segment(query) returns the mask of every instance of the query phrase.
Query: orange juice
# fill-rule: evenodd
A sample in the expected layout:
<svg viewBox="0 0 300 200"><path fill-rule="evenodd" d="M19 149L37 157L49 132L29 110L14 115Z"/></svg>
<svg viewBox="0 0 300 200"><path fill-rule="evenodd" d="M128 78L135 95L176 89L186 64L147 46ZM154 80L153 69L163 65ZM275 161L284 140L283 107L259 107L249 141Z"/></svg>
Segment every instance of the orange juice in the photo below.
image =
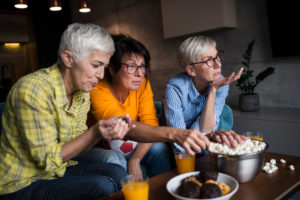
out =
<svg viewBox="0 0 300 200"><path fill-rule="evenodd" d="M148 198L149 186L147 182L139 181L133 181L135 182L130 182L125 184L122 188L125 199L126 200L148 200Z"/></svg>
<svg viewBox="0 0 300 200"><path fill-rule="evenodd" d="M176 162L177 170L179 174L195 171L195 156L191 156L185 153L179 153L181 154L176 154L175 157Z"/></svg>
<svg viewBox="0 0 300 200"><path fill-rule="evenodd" d="M259 136L250 136L250 139L258 140L259 141L263 141L263 138Z"/></svg>

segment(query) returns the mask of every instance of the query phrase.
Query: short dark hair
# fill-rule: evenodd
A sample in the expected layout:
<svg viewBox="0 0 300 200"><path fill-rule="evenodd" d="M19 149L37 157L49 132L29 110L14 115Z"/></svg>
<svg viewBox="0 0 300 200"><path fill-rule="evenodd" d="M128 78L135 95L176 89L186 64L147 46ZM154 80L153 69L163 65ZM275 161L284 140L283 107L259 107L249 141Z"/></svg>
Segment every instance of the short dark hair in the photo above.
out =
<svg viewBox="0 0 300 200"><path fill-rule="evenodd" d="M122 59L125 54L135 54L143 56L145 63L146 72L150 70L150 56L149 52L145 46L140 42L128 36L126 36L122 34L117 34L119 35L112 35L113 41L114 41L115 51L110 60L109 66L105 69L105 75L106 79L108 82L112 82L112 77L109 71L109 68L113 70L114 72L118 72L120 69L122 65ZM146 79L147 78L147 74L145 74Z"/></svg>

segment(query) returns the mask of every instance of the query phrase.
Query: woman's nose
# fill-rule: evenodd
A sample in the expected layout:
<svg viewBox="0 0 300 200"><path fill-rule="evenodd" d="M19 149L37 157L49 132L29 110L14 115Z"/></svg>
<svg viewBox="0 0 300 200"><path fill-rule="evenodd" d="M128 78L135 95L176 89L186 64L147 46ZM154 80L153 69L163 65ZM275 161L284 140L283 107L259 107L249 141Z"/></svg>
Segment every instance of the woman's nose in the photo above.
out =
<svg viewBox="0 0 300 200"><path fill-rule="evenodd" d="M214 66L212 67L217 68L218 68L222 66L222 65L221 61L215 60L214 61Z"/></svg>
<svg viewBox="0 0 300 200"><path fill-rule="evenodd" d="M141 76L145 76L144 75L143 71L141 67L137 67L139 68L135 71L135 75Z"/></svg>
<svg viewBox="0 0 300 200"><path fill-rule="evenodd" d="M99 69L98 71L97 69L96 76L98 79L103 79L104 77L104 69Z"/></svg>

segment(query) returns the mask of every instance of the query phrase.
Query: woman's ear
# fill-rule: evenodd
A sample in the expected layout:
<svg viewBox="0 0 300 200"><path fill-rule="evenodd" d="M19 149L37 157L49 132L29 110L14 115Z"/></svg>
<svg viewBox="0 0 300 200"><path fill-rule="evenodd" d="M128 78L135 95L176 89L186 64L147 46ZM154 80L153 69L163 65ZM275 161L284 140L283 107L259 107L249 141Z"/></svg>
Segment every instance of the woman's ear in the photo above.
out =
<svg viewBox="0 0 300 200"><path fill-rule="evenodd" d="M74 61L73 62L73 58L71 52L67 50L64 50L61 55L62 62L63 62L66 67L71 67Z"/></svg>
<svg viewBox="0 0 300 200"><path fill-rule="evenodd" d="M186 71L188 75L192 76L192 77L196 75L195 71L195 67L194 67L191 65L186 65L185 67L185 71Z"/></svg>
<svg viewBox="0 0 300 200"><path fill-rule="evenodd" d="M111 76L113 76L115 74L113 70L113 67L108 66L108 69Z"/></svg>

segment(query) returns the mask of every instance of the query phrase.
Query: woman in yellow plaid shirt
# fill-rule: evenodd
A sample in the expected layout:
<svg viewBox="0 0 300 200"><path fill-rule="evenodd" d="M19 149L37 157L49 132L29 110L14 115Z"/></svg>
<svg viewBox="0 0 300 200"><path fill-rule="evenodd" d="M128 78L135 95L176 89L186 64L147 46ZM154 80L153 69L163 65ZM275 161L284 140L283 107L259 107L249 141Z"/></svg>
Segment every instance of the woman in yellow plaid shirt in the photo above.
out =
<svg viewBox="0 0 300 200"><path fill-rule="evenodd" d="M58 63L48 68L39 70L20 79L13 87L8 96L5 110L3 114L3 130L1 136L0 161L0 199L95 199L121 189L119 181L126 173L119 165L108 164L80 163L70 159L88 149L96 143L101 138L115 139L122 138L132 126L128 126L115 118L100 121L94 126L87 130L86 121L87 113L90 107L89 93L92 89L104 75L104 69L114 51L114 45L110 35L102 28L96 25L88 24L71 24L63 34L58 53ZM123 117L130 123L130 117ZM114 127L110 130L106 127Z"/></svg>
<svg viewBox="0 0 300 200"><path fill-rule="evenodd" d="M68 26L62 36L58 52L58 62L51 67L39 70L20 79L12 88L8 96L2 118L2 129L0 143L0 200L23 200L48 199L63 200L70 199L74 200L95 199L116 191L120 189L120 179L127 174L122 167L114 164L99 164L92 162L80 162L80 153L88 150L102 138L109 140L126 138L143 142L170 141L176 142L186 149L188 153L192 154L208 147L209 143L208 139L195 130L186 130L167 127L156 127L132 121L129 115L99 121L88 130L86 124L87 114L90 108L90 102L89 93L104 76L104 69L107 65L114 50L113 42L110 35L102 28L96 25L75 23ZM120 117L128 123L120 122Z"/></svg>

